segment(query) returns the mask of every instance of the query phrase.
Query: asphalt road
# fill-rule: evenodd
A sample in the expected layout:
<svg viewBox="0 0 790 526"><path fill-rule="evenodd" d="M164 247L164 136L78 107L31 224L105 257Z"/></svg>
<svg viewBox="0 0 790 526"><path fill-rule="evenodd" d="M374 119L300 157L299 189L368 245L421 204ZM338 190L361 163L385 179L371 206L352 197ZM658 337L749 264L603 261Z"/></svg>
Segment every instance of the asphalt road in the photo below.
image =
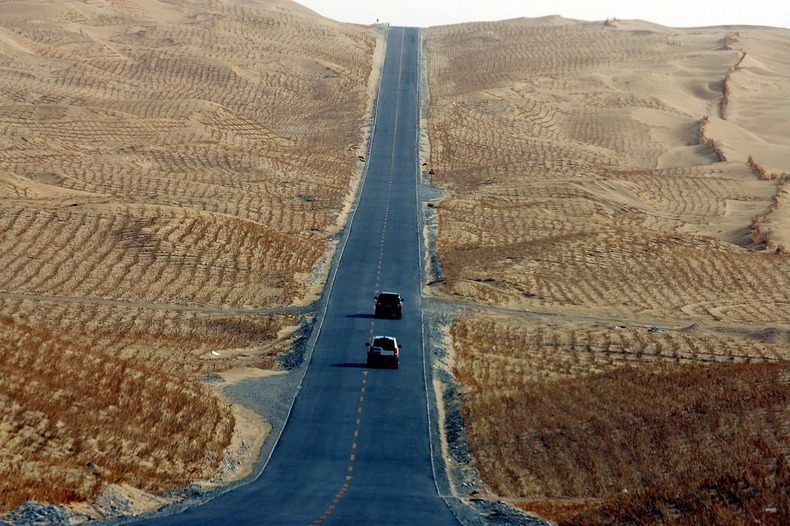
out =
<svg viewBox="0 0 790 526"><path fill-rule="evenodd" d="M420 260L416 196L418 104L419 29L391 27L381 83L376 122L365 181L330 293L323 322L305 377L282 435L262 475L255 481L181 513L145 522L149 524L365 524L459 524L436 490L431 461L420 305ZM366 367L365 343L372 334L394 335L402 346L399 369ZM374 293L381 290L398 292L405 297L403 320L373 319Z"/></svg>

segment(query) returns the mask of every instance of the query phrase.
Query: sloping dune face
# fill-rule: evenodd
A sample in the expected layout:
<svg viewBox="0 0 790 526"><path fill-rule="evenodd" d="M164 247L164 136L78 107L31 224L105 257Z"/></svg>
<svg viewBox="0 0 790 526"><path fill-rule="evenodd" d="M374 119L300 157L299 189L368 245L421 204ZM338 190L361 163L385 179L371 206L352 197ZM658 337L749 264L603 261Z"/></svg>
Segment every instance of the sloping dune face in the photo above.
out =
<svg viewBox="0 0 790 526"><path fill-rule="evenodd" d="M289 348L293 314L254 314L255 310L286 307L308 301L307 286L320 284L324 259L356 183L371 96L368 87L379 37L369 29L335 23L290 2L113 0L108 1L0 2L0 313L2 324L0 368L7 381L0 383L0 511L29 498L62 500L89 498L105 482L127 483L157 491L213 472L230 437L232 415L193 381L198 373L241 366L274 367L276 357ZM116 413L130 401L145 405L155 385L163 398L185 395L174 402L173 427L191 419L200 424L158 434L166 443L145 443L143 429L151 422L118 419ZM111 371L117 383L101 383L88 404L79 382L53 378L47 364L31 369L12 365L16 341L33 341L24 352L73 355L62 366L85 368L85 382ZM31 390L91 406L79 414L80 425L66 414L58 421L58 406L28 405ZM156 455L195 439L189 458L162 464ZM108 422L114 422L110 438L130 446L107 450L108 441L88 439ZM207 442L191 435L219 429Z"/></svg>
<svg viewBox="0 0 790 526"><path fill-rule="evenodd" d="M428 33L431 97L430 128L433 183L452 189L457 198L441 203L439 246L449 289L470 298L518 307L577 306L626 313L645 311L671 317L681 310L700 318L766 322L788 320L782 256L757 250L750 237L753 219L770 213L774 200L784 201L779 177L790 169L790 136L776 131L787 110L770 103L790 85L789 72L775 55L770 99L751 104L747 98L760 98L748 91L742 103L736 79L754 72L734 68L751 39L731 35L727 50L724 30L687 31L619 29L598 24L563 23L553 26L518 21L434 29ZM728 120L720 118L726 77L729 88ZM749 165L748 157L765 164L765 177ZM787 34L772 33L788 51ZM761 119L768 122L770 134L761 138Z"/></svg>
<svg viewBox="0 0 790 526"><path fill-rule="evenodd" d="M617 509L646 507L645 519L685 505L691 521L719 522L697 511L727 508L717 491L722 480L738 480L741 468L765 470L749 476L764 481L751 503L738 502L725 514L759 510L770 522L772 493L786 480L787 423L788 375L788 204L784 178L790 170L790 137L786 125L790 103L790 31L770 28L710 28L678 30L637 22L586 23L551 18L439 27L426 31L431 182L447 190L437 205L438 233L434 241L443 272L430 291L475 304L480 314L459 319L448 330L455 345L455 375L468 391L463 408L479 469L495 494L545 501L528 505L560 520L563 507L550 499L574 498L568 518L595 500L649 488L653 497ZM740 391L763 392L765 403L742 406ZM701 407L717 405L715 421ZM693 395L684 386L711 386ZM617 514L589 521L618 522ZM756 362L778 362L778 370ZM668 502L680 494L689 501ZM779 393L763 391L771 383Z"/></svg>
<svg viewBox="0 0 790 526"><path fill-rule="evenodd" d="M298 276L311 271L341 210L357 157L347 149L358 144L368 97L366 85L375 38L370 34L336 25L316 16L263 3L51 2L3 4L0 49L3 70L0 115L3 137L1 193L3 200L2 289L34 294L161 301L201 305L264 306L287 305L302 293Z"/></svg>

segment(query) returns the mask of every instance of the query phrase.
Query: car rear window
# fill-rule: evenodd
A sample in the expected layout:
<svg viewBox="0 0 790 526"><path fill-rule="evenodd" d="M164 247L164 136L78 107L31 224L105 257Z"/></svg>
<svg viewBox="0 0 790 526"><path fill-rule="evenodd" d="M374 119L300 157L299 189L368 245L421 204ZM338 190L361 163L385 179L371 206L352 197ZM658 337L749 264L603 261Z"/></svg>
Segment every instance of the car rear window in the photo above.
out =
<svg viewBox="0 0 790 526"><path fill-rule="evenodd" d="M394 350L394 343L392 339L386 338L375 338L373 345L374 347L378 347L385 350Z"/></svg>
<svg viewBox="0 0 790 526"><path fill-rule="evenodd" d="M379 301L383 303L392 304L398 303L399 301L399 296L396 294L381 294L379 297Z"/></svg>

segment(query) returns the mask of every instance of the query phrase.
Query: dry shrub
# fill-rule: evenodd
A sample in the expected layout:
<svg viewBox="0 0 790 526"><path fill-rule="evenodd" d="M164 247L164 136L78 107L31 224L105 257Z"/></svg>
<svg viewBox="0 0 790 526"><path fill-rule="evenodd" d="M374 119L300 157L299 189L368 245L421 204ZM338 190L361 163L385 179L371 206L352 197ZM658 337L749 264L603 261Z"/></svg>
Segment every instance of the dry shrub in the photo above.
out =
<svg viewBox="0 0 790 526"><path fill-rule="evenodd" d="M768 250L775 251L780 254L786 252L786 247L772 239L772 225L770 225L770 215L779 208L783 200L785 194L784 190L785 176L782 174L776 186L776 192L765 213L754 217L751 223L751 229L750 238L754 243L762 245Z"/></svg>
<svg viewBox="0 0 790 526"><path fill-rule="evenodd" d="M650 333L642 328L611 329L603 327L537 326L515 320L502 321L495 318L466 318L456 321L451 331L458 358L455 368L456 377L471 390L496 394L531 389L535 382L563 377L569 379L596 373L606 372L628 365L727 363L782 361L790 360L790 353L781 340L783 332L777 331L777 341L762 341L758 338L727 336L691 330Z"/></svg>
<svg viewBox="0 0 790 526"><path fill-rule="evenodd" d="M785 456L768 468L749 465L714 476L689 487L648 485L644 490L616 496L601 505L577 510L573 514L557 515L546 514L542 516L553 517L559 525L588 526L604 524L652 524L687 525L714 524L718 526L739 526L747 523L774 526L784 525L790 515L790 496L788 492L790 481Z"/></svg>
<svg viewBox="0 0 790 526"><path fill-rule="evenodd" d="M732 46L737 40L740 35L738 32L727 32L722 40L723 48L726 50L733 50Z"/></svg>
<svg viewBox="0 0 790 526"><path fill-rule="evenodd" d="M723 82L722 99L720 102L720 108L719 115L721 119L726 119L726 113L729 105L731 88L730 87L731 76L741 64L747 55L746 51L742 51L738 62L730 68L730 72L726 75Z"/></svg>
<svg viewBox="0 0 790 526"><path fill-rule="evenodd" d="M761 180L770 180L778 178L779 174L773 172L769 172L765 167L756 161L752 155L749 155L747 163L758 175Z"/></svg>
<svg viewBox="0 0 790 526"><path fill-rule="evenodd" d="M292 341L291 335L282 331L283 327L296 325L298 316L286 313L233 315L233 311L203 312L199 311L154 309L132 304L125 305L97 302L64 302L27 299L0 298L0 314L31 326L44 326L60 338L76 342L104 354L147 364L169 374L182 375L224 370L237 367L275 367L278 356L288 351ZM211 360L202 359L212 351L220 351L220 356L212 356ZM244 349L244 352L226 353L224 349Z"/></svg>
<svg viewBox="0 0 790 526"><path fill-rule="evenodd" d="M481 389L469 392L464 407L466 421L470 423L470 441L483 477L500 494L528 497L612 499L625 491L659 500L670 494L693 496L697 489L716 483L722 490L743 483L747 488L758 482L765 488L788 486L785 464L790 416L790 364L782 363L625 367L580 378L539 381L510 392L491 392ZM731 513L744 513L744 504L723 499L736 510ZM768 501L778 496L775 490L767 495ZM683 502L678 502L679 513L684 513ZM751 469L752 478L744 474Z"/></svg>
<svg viewBox="0 0 790 526"><path fill-rule="evenodd" d="M0 449L3 459L0 463L0 510L7 511L25 500L56 503L91 499L107 483L127 483L155 493L213 475L218 468L224 448L229 444L234 424L234 417L196 381L163 372L145 365L108 356L85 346L58 338L48 331L16 323L7 316L0 319L0 373L4 379L0 386Z"/></svg>

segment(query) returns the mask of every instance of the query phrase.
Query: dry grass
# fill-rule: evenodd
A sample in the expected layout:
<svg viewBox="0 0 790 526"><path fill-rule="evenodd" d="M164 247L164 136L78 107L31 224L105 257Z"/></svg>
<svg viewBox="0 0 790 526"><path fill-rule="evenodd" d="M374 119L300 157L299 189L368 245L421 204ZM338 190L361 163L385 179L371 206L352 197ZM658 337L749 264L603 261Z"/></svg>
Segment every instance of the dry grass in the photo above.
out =
<svg viewBox="0 0 790 526"><path fill-rule="evenodd" d="M471 389L483 391L488 389L500 393L516 393L525 385L544 380L579 378L592 374L604 373L630 365L650 366L706 364L780 362L790 361L788 332L782 330L733 333L728 335L719 334L719 329L705 329L695 326L653 334L644 327L619 328L578 323L565 323L549 326L526 320L480 316L460 319L453 325L452 336L458 355L456 373L460 381Z"/></svg>
<svg viewBox="0 0 790 526"><path fill-rule="evenodd" d="M66 302L57 299L51 300L0 297L0 312L14 312L13 319L18 323L35 327L46 327L51 333L114 357L131 360L172 374L196 374L242 367L276 368L277 357L289 349L292 335L286 328L298 324L296 316L288 314L246 315L194 312L152 308L144 305L127 304Z"/></svg>
<svg viewBox="0 0 790 526"><path fill-rule="evenodd" d="M780 489L787 486L786 457L790 448L790 370L786 340L771 344L755 339L611 329L538 328L508 322L467 320L456 324L453 330L457 377L466 387L464 415L469 424L470 442L484 478L496 494L516 498L603 499L619 510L663 499L680 514L700 512L692 499L719 501L719 496L697 495L696 488L712 486L723 492L744 468L755 476L762 471L773 474L760 487L765 493L754 502L780 506ZM744 514L743 502L733 503L723 494L721 513ZM547 512L539 506L524 502L525 509ZM591 506L575 503L572 512Z"/></svg>
<svg viewBox="0 0 790 526"><path fill-rule="evenodd" d="M253 313L309 302L308 288L320 285L332 236L340 229L361 167L357 154L365 139L374 57L380 38L373 30L331 22L289 2L86 1L0 3L0 317L0 351L27 365L3 362L3 413L0 419L0 509L6 510L26 498L57 502L88 499L106 483L122 481L156 491L213 474L233 423L228 409L194 383L199 374L239 367L273 368L292 342L293 315Z"/></svg>
<svg viewBox="0 0 790 526"><path fill-rule="evenodd" d="M765 213L755 217L752 220L752 230L751 237L752 241L761 245L770 250L774 250L778 253L786 253L789 247L784 242L775 240L775 233L776 225L771 222L771 214L777 211L787 199L787 193L785 189L785 179L784 175L778 179L776 187L776 194Z"/></svg>
<svg viewBox="0 0 790 526"><path fill-rule="evenodd" d="M781 184L790 144L782 118L790 77L783 56L790 47L787 30L750 29L726 34L722 45L721 28L678 30L636 22L582 23L550 18L430 28L427 33L431 181L447 190L448 197L436 204L439 228L435 240L444 276L433 283L430 292L477 305L500 315L468 315L452 324L455 375L464 388L463 409L476 466L497 498L506 499L565 524L662 523L670 524L743 523L748 516L773 524L785 516L789 423L788 257L775 249L787 224ZM647 332L651 324L669 327L668 332Z"/></svg>
<svg viewBox="0 0 790 526"><path fill-rule="evenodd" d="M0 389L3 410L0 416L0 447L5 452L0 468L0 511L7 511L24 500L58 503L92 499L106 483L128 483L149 491L163 491L216 473L225 447L229 444L234 424L233 418L205 388L187 377L166 374L153 367L119 358L67 340L49 330L21 325L4 316L0 321L0 372L3 378Z"/></svg>

